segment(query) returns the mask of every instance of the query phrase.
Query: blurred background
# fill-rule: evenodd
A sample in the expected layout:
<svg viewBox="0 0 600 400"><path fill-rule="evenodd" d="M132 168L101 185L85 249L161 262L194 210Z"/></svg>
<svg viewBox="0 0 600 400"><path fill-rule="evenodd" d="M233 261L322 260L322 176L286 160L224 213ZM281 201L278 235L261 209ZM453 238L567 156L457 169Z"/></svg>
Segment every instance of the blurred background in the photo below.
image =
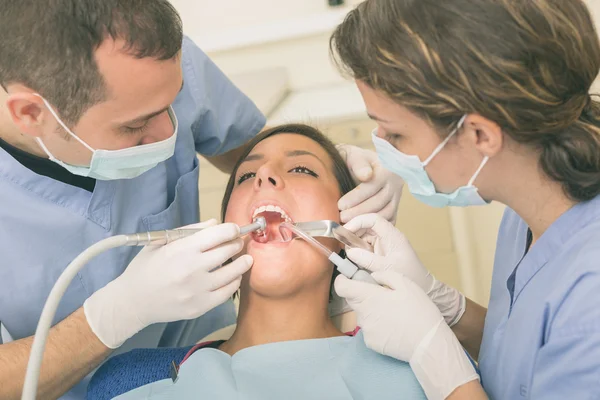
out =
<svg viewBox="0 0 600 400"><path fill-rule="evenodd" d="M348 143L371 149L370 133L375 126L366 116L361 98L353 83L340 76L330 62L328 50L328 39L335 26L340 23L345 15L360 0L171 0L182 16L185 31L213 60L257 105L267 117L269 126L287 122L302 122L316 125L337 143ZM407 236L426 266L440 279L460 289L469 297L485 306L488 302L497 230L503 213L503 206L495 204L467 209L456 208L434 209L420 204L405 191L398 215L397 225ZM200 197L202 219L219 218L221 200L228 177L201 159ZM600 21L600 0L586 0L596 21ZM599 80L591 90L600 92Z"/></svg>

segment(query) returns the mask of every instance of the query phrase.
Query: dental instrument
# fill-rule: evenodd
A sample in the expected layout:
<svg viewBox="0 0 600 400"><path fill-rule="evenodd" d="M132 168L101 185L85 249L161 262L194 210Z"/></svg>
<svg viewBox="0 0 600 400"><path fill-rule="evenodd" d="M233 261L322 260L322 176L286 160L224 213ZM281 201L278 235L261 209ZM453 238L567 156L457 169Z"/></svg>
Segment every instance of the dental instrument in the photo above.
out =
<svg viewBox="0 0 600 400"><path fill-rule="evenodd" d="M21 400L36 400L37 389L41 365L47 337L61 299L73 279L82 268L94 257L110 249L123 246L163 245L195 234L204 229L175 229L171 230L154 231L143 233L129 234L113 236L100 241L90 247L81 253L66 267L54 285L43 308L35 334L28 363ZM256 217L251 224L240 227L239 237L255 231L265 231L267 223L265 217Z"/></svg>
<svg viewBox="0 0 600 400"><path fill-rule="evenodd" d="M371 275L371 274L364 270L359 269L356 265L349 260L343 258L319 242L310 235L306 233L295 224L284 222L278 227L284 241L289 241L293 239L293 234L310 244L328 258L337 268L340 273L350 279L362 281L369 283L378 284Z"/></svg>
<svg viewBox="0 0 600 400"><path fill-rule="evenodd" d="M359 248L370 251L373 251L372 246L364 240L335 221L329 220L315 220L317 221L299 222L293 224L305 233L313 237L322 237L333 238L348 246L355 248Z"/></svg>
<svg viewBox="0 0 600 400"><path fill-rule="evenodd" d="M125 235L127 243L123 246L165 245L172 242L192 235L203 230L204 229L176 229L170 230L154 231L150 232ZM265 230L267 225L265 217L258 217L254 219L253 223L240 227L240 232L239 236L243 236L256 231L260 232Z"/></svg>

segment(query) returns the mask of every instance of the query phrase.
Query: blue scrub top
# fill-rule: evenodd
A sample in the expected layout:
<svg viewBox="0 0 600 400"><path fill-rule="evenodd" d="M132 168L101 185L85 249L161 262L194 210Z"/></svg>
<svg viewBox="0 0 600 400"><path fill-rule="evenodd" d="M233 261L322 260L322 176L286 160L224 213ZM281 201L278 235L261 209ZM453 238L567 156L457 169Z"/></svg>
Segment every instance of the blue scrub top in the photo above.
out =
<svg viewBox="0 0 600 400"><path fill-rule="evenodd" d="M511 209L506 211L499 232L490 299L479 360L483 386L491 399L600 399L600 196L588 202L578 204L557 219L526 253L528 225Z"/></svg>
<svg viewBox="0 0 600 400"><path fill-rule="evenodd" d="M185 37L183 44L182 62L184 85L173 106L179 121L179 130L174 156L141 176L131 180L97 181L93 193L34 173L23 166L0 148L0 336L0 344L33 335L44 303L53 285L66 266L80 253L95 242L113 235L173 228L199 222L199 196L198 189L199 169L196 152L210 156L219 155L244 144L265 126L265 118L250 100L238 90L192 41ZM232 303L228 302L196 320L151 326L125 343L119 352L142 347L179 347L192 344L212 332L235 322L235 311ZM84 300L121 274L140 248L123 247L105 252L91 261L75 278L62 299L54 323L58 323L83 305ZM66 395L62 399L85 399L86 379ZM177 266L165 265L169 269Z"/></svg>

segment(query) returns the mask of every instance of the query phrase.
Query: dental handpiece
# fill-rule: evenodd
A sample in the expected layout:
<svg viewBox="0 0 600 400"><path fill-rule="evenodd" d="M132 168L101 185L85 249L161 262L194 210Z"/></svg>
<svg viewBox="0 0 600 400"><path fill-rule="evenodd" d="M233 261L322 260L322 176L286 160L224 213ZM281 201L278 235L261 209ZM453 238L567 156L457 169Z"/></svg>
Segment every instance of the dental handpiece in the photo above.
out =
<svg viewBox="0 0 600 400"><path fill-rule="evenodd" d="M126 235L127 241L126 246L164 245L172 242L192 235L205 229L205 228L201 229L179 229L155 231L151 231L144 233L139 233ZM253 220L253 223L240 227L240 232L239 237L243 236L255 231L261 231L266 229L266 219L263 217L258 217Z"/></svg>

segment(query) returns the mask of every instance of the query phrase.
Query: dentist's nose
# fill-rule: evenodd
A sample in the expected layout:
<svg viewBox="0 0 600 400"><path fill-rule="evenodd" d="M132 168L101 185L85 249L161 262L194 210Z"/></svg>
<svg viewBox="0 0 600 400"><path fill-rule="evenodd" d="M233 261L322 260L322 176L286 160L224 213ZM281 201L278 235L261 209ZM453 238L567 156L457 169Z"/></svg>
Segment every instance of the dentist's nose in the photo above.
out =
<svg viewBox="0 0 600 400"><path fill-rule="evenodd" d="M280 190L284 188L284 183L282 177L270 166L264 164L257 172L256 178L254 182L255 190L270 188Z"/></svg>

